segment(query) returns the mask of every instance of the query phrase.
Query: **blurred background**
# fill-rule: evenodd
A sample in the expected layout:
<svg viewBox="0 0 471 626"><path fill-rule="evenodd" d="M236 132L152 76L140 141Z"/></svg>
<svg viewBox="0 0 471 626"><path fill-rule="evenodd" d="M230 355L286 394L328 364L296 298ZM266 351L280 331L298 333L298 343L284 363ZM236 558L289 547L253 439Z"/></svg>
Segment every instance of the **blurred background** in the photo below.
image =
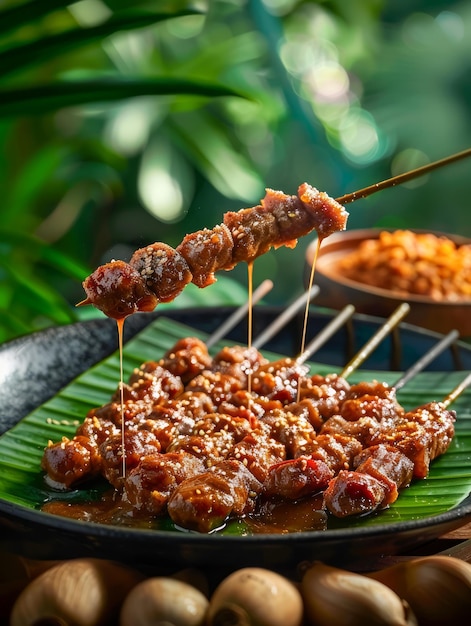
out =
<svg viewBox="0 0 471 626"><path fill-rule="evenodd" d="M98 265L115 258L128 260L134 249L157 240L177 245L186 233L220 223L224 212L258 204L267 186L293 194L304 180L335 197L471 147L471 3L434 0L231 0L195 1L83 0L73 3L56 0L0 0L0 342L44 327L102 314L90 307L73 307L83 296L81 281ZM462 161L403 186L389 189L348 206L350 228L381 226L436 229L470 236L471 162ZM276 285L265 301L279 304L293 299L303 288L303 262L309 236L293 250L281 249L259 258L255 264L255 285L269 277ZM219 273L217 284L201 291L190 285L169 307L243 303L247 296L247 267Z"/></svg>

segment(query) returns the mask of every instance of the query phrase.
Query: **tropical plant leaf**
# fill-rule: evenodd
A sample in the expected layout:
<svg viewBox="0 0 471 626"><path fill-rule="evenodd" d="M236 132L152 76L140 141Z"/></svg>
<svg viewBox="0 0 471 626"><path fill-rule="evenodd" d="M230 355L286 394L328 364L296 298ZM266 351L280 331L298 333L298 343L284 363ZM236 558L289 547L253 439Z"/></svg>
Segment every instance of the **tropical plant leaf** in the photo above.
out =
<svg viewBox="0 0 471 626"><path fill-rule="evenodd" d="M186 146L186 150L196 165L215 188L229 197L238 198L244 198L247 202L263 196L265 185L261 178L256 172L248 159L244 157L242 153L236 152L228 139L224 130L220 128L204 115L199 115L198 124L193 124L191 119L184 119L175 120L172 124L172 131L175 137Z"/></svg>
<svg viewBox="0 0 471 626"><path fill-rule="evenodd" d="M29 24L34 24L40 19L48 15L57 9L64 8L71 4L70 0L43 0L39 2L36 0L30 0L30 1L3 9L0 13L0 35L5 35Z"/></svg>
<svg viewBox="0 0 471 626"><path fill-rule="evenodd" d="M39 509L46 500L54 495L42 479L40 464L43 450L49 440L58 441L63 436L73 436L76 428L89 409L106 403L117 388L119 377L119 356L115 353L81 375L49 401L35 410L0 438L0 499L32 509ZM447 453L433 463L428 479L414 482L408 489L403 491L395 504L378 514L347 522L351 528L421 519L448 511L466 498L471 489L471 414L470 391L457 398L454 406L458 415L455 438ZM183 336L191 335L205 338L202 333L165 318L160 318L125 345L124 370L126 379L135 367L144 361L158 358ZM406 408L412 408L433 400L441 400L462 380L463 372L428 372L417 375L409 384L401 401ZM379 372L362 370L352 375L351 381L379 379L392 384L398 373ZM67 497L74 499L97 498L99 491L75 490ZM325 375L333 370L330 366L313 362L310 369ZM267 354L267 358L277 358L272 354Z"/></svg>
<svg viewBox="0 0 471 626"><path fill-rule="evenodd" d="M26 322L10 311L8 307L2 307L0 309L1 320L0 331L0 343L12 336L17 336L24 335L31 331L31 326Z"/></svg>
<svg viewBox="0 0 471 626"><path fill-rule="evenodd" d="M18 232L29 229L33 220L31 214L31 207L34 207L38 197L44 191L44 180L53 180L56 173L67 158L67 153L62 146L54 144L45 146L36 152L32 158L28 160L22 168L20 173L11 180L7 186L2 207L2 231L9 228ZM38 218L33 222L37 222Z"/></svg>
<svg viewBox="0 0 471 626"><path fill-rule="evenodd" d="M20 43L14 46L9 46L0 52L0 74L3 78L12 73L35 66L47 60L63 54L72 49L99 42L104 38L117 32L138 29L154 25L165 20L172 19L184 16L200 15L200 11L188 10L175 13L158 13L128 12L124 15L114 16L105 22L96 26L86 28L80 27L70 28L63 32L53 35Z"/></svg>
<svg viewBox="0 0 471 626"><path fill-rule="evenodd" d="M84 276L88 273L89 268L37 238L29 234L8 229L4 229L0 228L0 238L4 245L14 247L18 246L23 248L30 255L32 254L36 260L41 261L66 275L78 280L83 280ZM2 263L0 253L0 266Z"/></svg>
<svg viewBox="0 0 471 626"><path fill-rule="evenodd" d="M59 324L70 323L77 320L72 307L48 284L40 281L35 277L31 277L29 273L3 259L1 264L15 285L15 299L23 303L25 307L30 309L30 316L41 315L46 319L53 320Z"/></svg>
<svg viewBox="0 0 471 626"><path fill-rule="evenodd" d="M0 89L0 117L17 117L21 115L35 115L58 110L62 108L92 103L99 103L116 101L141 96L184 95L208 98L228 96L249 97L241 92L230 87L215 83L193 79L184 79L167 77L162 78L139 79L107 76L94 80L66 80L45 85L6 89Z"/></svg>

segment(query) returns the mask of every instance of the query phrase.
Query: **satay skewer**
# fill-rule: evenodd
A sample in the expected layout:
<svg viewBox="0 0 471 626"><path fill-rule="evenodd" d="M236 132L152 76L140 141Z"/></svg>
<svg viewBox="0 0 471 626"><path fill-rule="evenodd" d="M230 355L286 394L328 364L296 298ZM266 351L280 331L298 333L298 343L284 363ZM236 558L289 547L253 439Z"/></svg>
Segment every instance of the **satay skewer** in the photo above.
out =
<svg viewBox="0 0 471 626"><path fill-rule="evenodd" d="M319 239L345 228L348 214L345 208L326 194L305 183L297 189L297 195L287 195L282 192L267 189L265 196L258 206L224 213L223 222L210 229L205 229L186 235L176 249L162 242L156 242L135 251L129 262L112 261L98 268L82 282L87 297L79 305L92 304L110 318L121 320L134 313L152 311L159 303L173 301L190 282L203 289L216 281L215 273L222 270L229 271L242 262L252 265L255 259L271 249L283 246L294 248L299 238L316 229Z"/></svg>
<svg viewBox="0 0 471 626"><path fill-rule="evenodd" d="M426 403L405 414L402 419L406 421L406 439L401 441L401 417L397 421L391 434L383 442L380 437L372 447L365 447L358 459L359 463L351 470L340 471L330 482L324 493L324 503L329 511L338 517L369 513L393 503L398 496L400 490L407 486L413 478L425 478L428 474L430 463L438 456L446 452L454 434L455 411L448 411L449 405L456 400L471 383L471 371L464 378L442 401ZM385 443L388 457L391 451L404 455L414 464L412 469L403 473L395 471L405 460L398 458L396 463L390 463L380 467L374 464L362 463L365 453L368 457L371 450L374 454ZM419 436L412 446L406 441L414 436L414 425ZM423 430L428 436L423 439L420 435ZM421 446L425 448L425 455L420 451Z"/></svg>
<svg viewBox="0 0 471 626"><path fill-rule="evenodd" d="M152 311L159 303L173 301L190 281L202 288L211 285L215 280L214 273L221 270L230 270L242 261L249 263L272 248L283 246L294 248L299 238L316 230L320 241L336 231L345 230L348 214L343 205L422 175L433 170L471 155L471 148L427 165L345 195L336 200L306 183L300 185L296 196L268 189L260 205L235 212L227 212L222 223L211 229L206 229L187 235L176 249L160 242L156 242L136 251L129 262L113 261L98 268L82 283L87 297L77 305L92 304L108 316L120 320L137 311Z"/></svg>

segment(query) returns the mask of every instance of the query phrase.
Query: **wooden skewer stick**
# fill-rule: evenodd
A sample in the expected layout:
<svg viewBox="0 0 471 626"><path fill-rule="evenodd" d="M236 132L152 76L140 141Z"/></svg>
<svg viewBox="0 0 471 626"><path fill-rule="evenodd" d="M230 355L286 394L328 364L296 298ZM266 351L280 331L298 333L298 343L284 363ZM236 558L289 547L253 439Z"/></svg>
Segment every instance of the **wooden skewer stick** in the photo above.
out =
<svg viewBox="0 0 471 626"><path fill-rule="evenodd" d="M304 350L296 359L296 364L302 364L314 354L329 338L333 336L338 329L352 316L355 310L354 305L348 304L324 327L322 331L311 340Z"/></svg>
<svg viewBox="0 0 471 626"><path fill-rule="evenodd" d="M345 367L340 374L341 377L346 378L366 360L377 346L398 324L407 314L411 307L406 303L402 303L378 330L367 342L364 346Z"/></svg>
<svg viewBox="0 0 471 626"><path fill-rule="evenodd" d="M447 407L458 398L458 397L471 383L471 371L465 377L447 396L442 402L445 407Z"/></svg>
<svg viewBox="0 0 471 626"><path fill-rule="evenodd" d="M308 300L310 302L319 292L319 287L315 284L310 290L306 291L302 294L277 317L253 342L252 346L258 349L265 344L283 328L296 314Z"/></svg>
<svg viewBox="0 0 471 626"><path fill-rule="evenodd" d="M459 337L459 332L456 330L452 330L445 336L427 352L406 371L402 375L393 386L396 390L396 391L400 389L416 375L420 372Z"/></svg>
<svg viewBox="0 0 471 626"><path fill-rule="evenodd" d="M209 348L225 337L229 331L233 329L244 317L248 311L249 307L249 303L248 301L236 309L223 324L210 335L206 342L207 347ZM270 279L266 279L253 291L252 298L252 304L256 303L264 297L273 287L273 283Z"/></svg>
<svg viewBox="0 0 471 626"><path fill-rule="evenodd" d="M383 189L399 185L426 174L433 170L471 156L471 148L428 164L374 184L367 187L344 195L335 200L343 205L371 195Z"/></svg>

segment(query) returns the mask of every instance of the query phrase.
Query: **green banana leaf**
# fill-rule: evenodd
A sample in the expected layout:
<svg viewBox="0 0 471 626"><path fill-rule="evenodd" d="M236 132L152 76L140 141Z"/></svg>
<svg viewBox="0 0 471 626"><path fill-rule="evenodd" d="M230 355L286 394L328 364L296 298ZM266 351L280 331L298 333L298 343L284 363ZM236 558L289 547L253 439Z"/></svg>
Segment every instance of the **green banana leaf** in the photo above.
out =
<svg viewBox="0 0 471 626"><path fill-rule="evenodd" d="M81 489L59 495L46 486L40 466L43 450L49 440L58 441L63 436L71 437L88 410L107 402L118 386L120 366L118 353L114 354L83 373L54 397L25 417L14 427L0 437L0 499L31 509L40 509L44 502L52 498L66 498L73 501L99 498L99 488ZM448 511L461 503L471 491L471 390L467 389L455 401L453 407L457 412L456 435L448 451L434 462L426 479L416 481L402 492L398 500L389 508L377 514L345 522L352 528L422 519ZM189 335L204 338L204 334L166 318L160 318L126 344L124 352L124 378L128 377L134 368L146 360L159 359L180 337ZM407 410L430 401L444 399L464 378L463 372L426 372L419 374L405 386L398 399ZM393 384L398 373L358 370L351 375L349 382L377 379ZM311 371L326 374L332 371L331 367L313 361ZM221 532L238 533L245 532L239 524L235 530L231 527ZM275 359L277 355L265 353L267 357ZM332 527L339 528L339 522L334 521ZM220 348L221 344L214 347L214 353Z"/></svg>

